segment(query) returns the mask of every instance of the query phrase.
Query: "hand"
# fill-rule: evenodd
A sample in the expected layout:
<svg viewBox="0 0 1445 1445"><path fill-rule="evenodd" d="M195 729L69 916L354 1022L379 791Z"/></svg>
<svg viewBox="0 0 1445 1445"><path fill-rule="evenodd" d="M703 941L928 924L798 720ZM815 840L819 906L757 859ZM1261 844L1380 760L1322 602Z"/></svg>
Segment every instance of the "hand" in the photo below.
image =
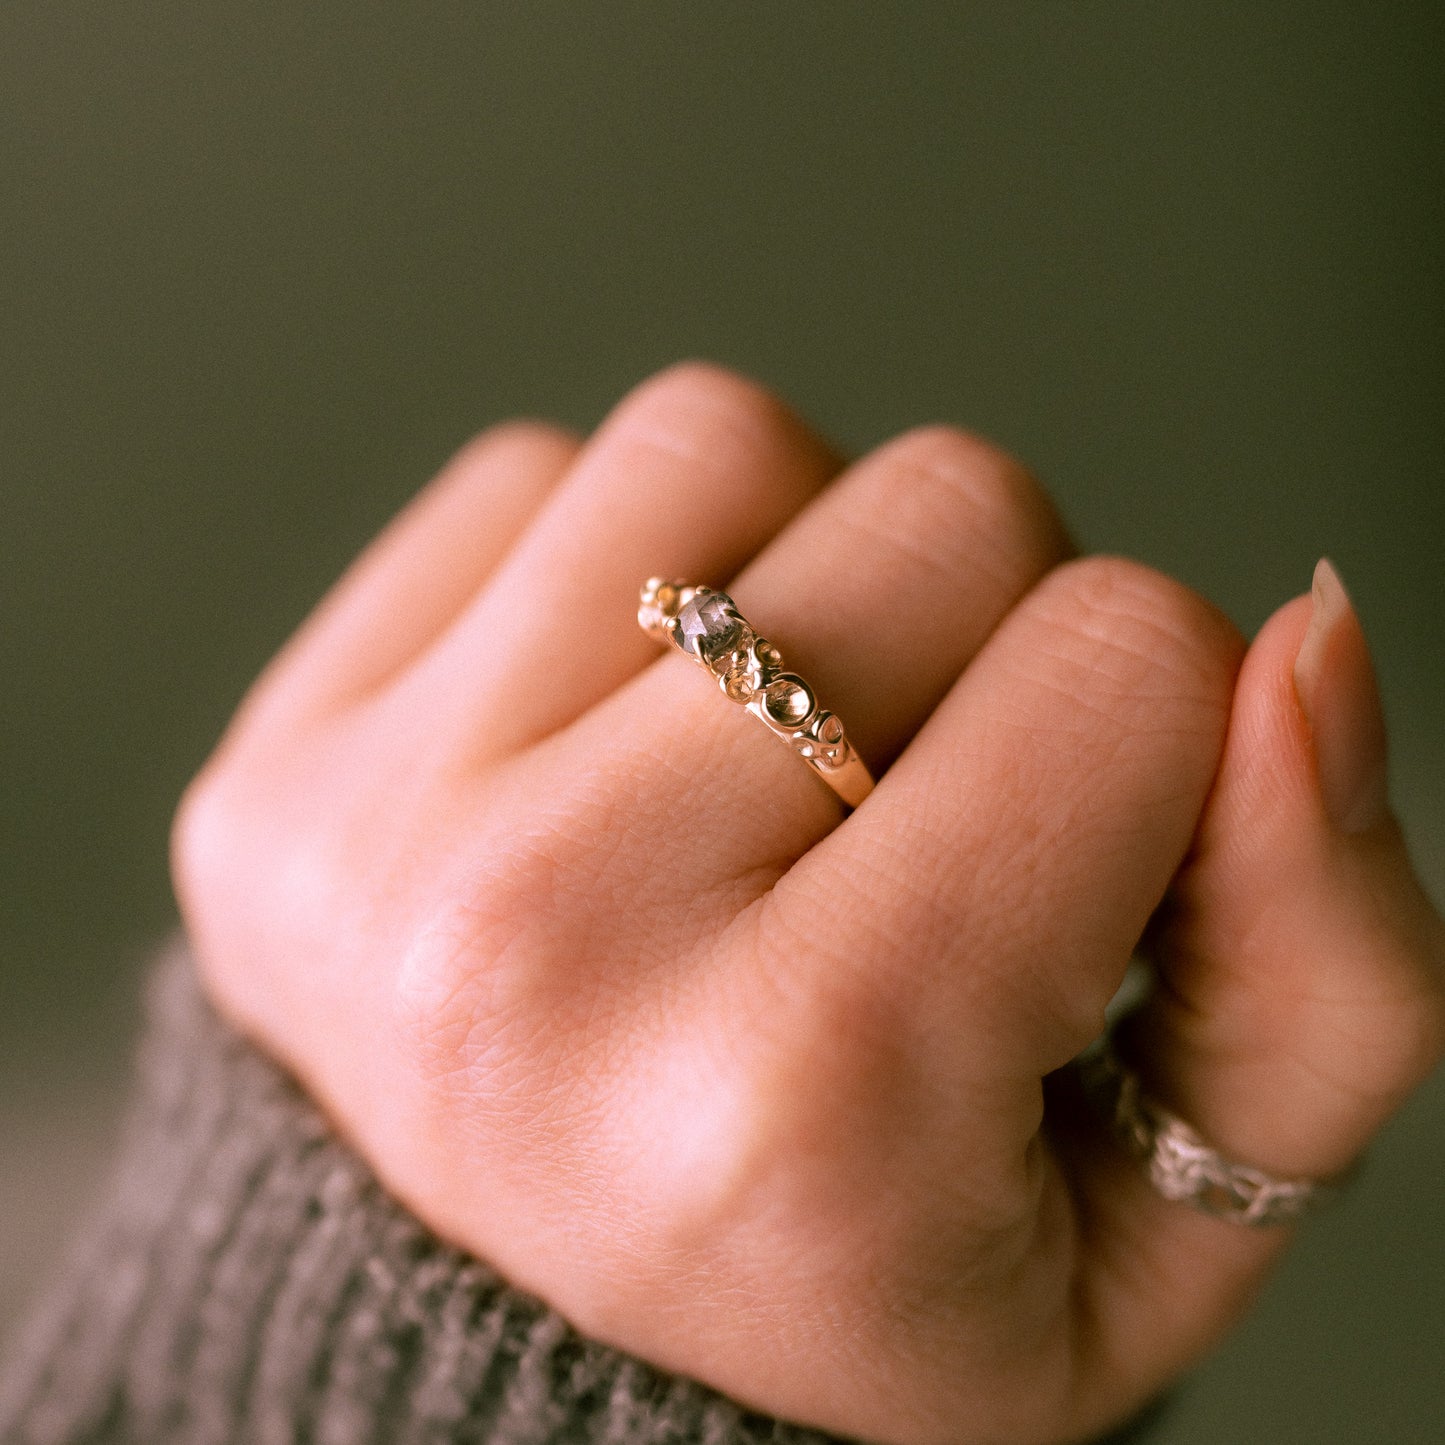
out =
<svg viewBox="0 0 1445 1445"><path fill-rule="evenodd" d="M1150 1087L1228 1153L1280 1174L1329 1175L1345 1168L1442 1051L1442 925L1412 875L1371 751L1377 716L1368 653L1344 597L1323 574L1314 632L1308 596L1286 604L1249 648L1211 606L1169 578L1117 558L1078 559L1040 488L1007 456L948 428L909 432L847 468L766 393L715 368L687 365L643 384L585 445L541 424L502 426L468 447L361 559L267 672L182 805L174 838L177 887L208 985L225 1012L296 1070L399 1197L435 1228L602 1339L784 1418L897 1444L1077 1440L1128 1414L1216 1341L1237 1316L1288 1232L1246 1230L1162 1200L1089 1117L1043 1083L1089 1043L1145 929L1164 984L1131 1038ZM850 816L808 768L673 649L663 656L634 620L639 583L653 574L724 587L842 720L880 785Z"/></svg>

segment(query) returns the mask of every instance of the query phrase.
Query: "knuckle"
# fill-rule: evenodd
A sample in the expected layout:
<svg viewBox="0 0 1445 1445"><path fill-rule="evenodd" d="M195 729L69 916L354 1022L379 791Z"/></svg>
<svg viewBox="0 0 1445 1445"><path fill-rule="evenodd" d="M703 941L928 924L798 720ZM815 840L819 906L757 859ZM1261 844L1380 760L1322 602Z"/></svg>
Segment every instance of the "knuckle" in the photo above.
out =
<svg viewBox="0 0 1445 1445"><path fill-rule="evenodd" d="M1344 1013L1332 1008L1323 1020L1302 1031L1292 1047L1293 1059L1311 1087L1324 1086L1328 1096L1341 1101L1344 1118L1367 1120L1373 1128L1399 1108L1411 1094L1438 1066L1445 1048L1445 999L1437 989L1409 987L1374 998L1366 1003L1356 999ZM1404 972L1410 961L1400 961Z"/></svg>
<svg viewBox="0 0 1445 1445"><path fill-rule="evenodd" d="M1025 577L1031 579L1071 554L1072 544L1052 502L1028 470L1014 458L976 435L948 425L931 424L908 431L878 451L868 474L876 480L875 503L871 509L877 526L931 566L952 572L962 566L991 568L1012 590Z"/></svg>
<svg viewBox="0 0 1445 1445"><path fill-rule="evenodd" d="M1427 997L1423 997L1414 1009L1408 1023L1401 1031L1400 1048L1406 1093L1411 1092L1437 1069L1445 1052L1445 996L1437 991Z"/></svg>
<svg viewBox="0 0 1445 1445"><path fill-rule="evenodd" d="M213 760L207 763L185 788L174 815L170 831L171 869L181 903L189 909L199 906L218 880L231 875L239 852L239 821L235 790L229 786L229 774Z"/></svg>
<svg viewBox="0 0 1445 1445"><path fill-rule="evenodd" d="M1398 993L1372 1021L1367 1044L1359 1053L1374 1060L1376 1090L1398 1104L1436 1070L1445 1054L1445 978L1433 968L1421 968L1421 960L1412 950L1402 949L1396 972L1405 981Z"/></svg>
<svg viewBox="0 0 1445 1445"><path fill-rule="evenodd" d="M569 868L555 849L514 845L468 860L466 883L447 886L413 933L398 969L392 1002L394 1021L406 1055L424 1081L445 1086L482 1077L500 1078L506 1060L530 1060L533 1074L545 1074L548 1054L563 1039L580 1037L573 1027L581 1010L585 1018L589 988L580 941L565 921L571 916Z"/></svg>
<svg viewBox="0 0 1445 1445"><path fill-rule="evenodd" d="M713 362L700 359L689 359L674 363L640 382L623 402L630 404L704 411L729 409L770 411L780 409L783 405L769 390L748 376Z"/></svg>
<svg viewBox="0 0 1445 1445"><path fill-rule="evenodd" d="M757 382L710 362L689 361L676 364L642 382L621 402L608 425L624 431L629 438L653 450L706 467L709 473L733 469L738 459L755 460L783 447L813 451L819 447L809 431L785 403Z"/></svg>
<svg viewBox="0 0 1445 1445"><path fill-rule="evenodd" d="M478 470L489 470L498 465L564 463L575 453L580 443L575 434L560 425L541 419L523 417L509 419L485 428L463 444L445 465L442 475L470 474Z"/></svg>
<svg viewBox="0 0 1445 1445"><path fill-rule="evenodd" d="M267 971L268 928L274 928L275 903L259 860L272 867L276 861L275 838L268 838L266 848L255 848L258 829L254 806L247 801L246 789L233 764L210 761L185 789L172 822L170 841L171 871L175 893L193 950L197 968L211 998L233 1018L254 1027L263 1021L265 1010L257 1007L261 975Z"/></svg>
<svg viewBox="0 0 1445 1445"><path fill-rule="evenodd" d="M1077 657L1086 685L1127 688L1130 694L1170 698L1212 710L1227 711L1244 645L1232 623L1206 600L1185 585L1148 566L1120 557L1096 555L1064 563L1047 576L1037 591L1037 605L1045 620L1078 641Z"/></svg>
<svg viewBox="0 0 1445 1445"><path fill-rule="evenodd" d="M312 796L293 773L277 767L274 760L224 753L208 763L185 790L170 828L171 867L178 903L210 983L223 1002L239 1007L245 995L255 1003L270 979L323 938L333 938L365 922L366 894L354 841L334 816L307 804Z"/></svg>

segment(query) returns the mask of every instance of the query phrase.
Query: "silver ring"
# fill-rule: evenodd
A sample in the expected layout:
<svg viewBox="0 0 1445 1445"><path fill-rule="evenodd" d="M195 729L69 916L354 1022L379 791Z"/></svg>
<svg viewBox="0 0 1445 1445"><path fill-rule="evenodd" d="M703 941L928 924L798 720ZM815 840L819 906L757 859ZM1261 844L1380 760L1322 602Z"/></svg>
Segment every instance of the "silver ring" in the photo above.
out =
<svg viewBox="0 0 1445 1445"><path fill-rule="evenodd" d="M1085 1091L1129 1153L1145 1165L1151 1186L1166 1199L1186 1204L1229 1222L1258 1227L1286 1225L1336 1199L1346 1179L1279 1178L1255 1167L1232 1160L1208 1144L1197 1131L1146 1093L1137 1074L1121 1061L1107 1035L1076 1061Z"/></svg>

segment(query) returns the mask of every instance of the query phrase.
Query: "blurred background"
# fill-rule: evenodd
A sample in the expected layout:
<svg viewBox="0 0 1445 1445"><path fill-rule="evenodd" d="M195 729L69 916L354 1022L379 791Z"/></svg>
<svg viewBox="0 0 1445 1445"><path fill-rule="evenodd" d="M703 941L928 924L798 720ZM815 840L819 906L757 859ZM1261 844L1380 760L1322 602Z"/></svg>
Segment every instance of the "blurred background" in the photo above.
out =
<svg viewBox="0 0 1445 1445"><path fill-rule="evenodd" d="M1040 471L1088 547L1126 552L1185 578L1252 630L1333 555L1373 638L1393 735L1395 797L1430 888L1445 894L1445 327L1445 51L1438 3L984 3L606 4L4 0L0 29L0 1330L13 1321L95 1189L123 1097L140 970L174 919L164 856L169 812L251 678L353 553L472 431L517 411L591 427L623 389L671 359L705 355L762 377L850 449L913 423L944 418L994 435ZM1160 1442L1438 1442L1445 1434L1445 1191L1440 1190L1445 1091L1438 1078L1384 1137L1346 1205L1311 1226L1246 1328L1185 1388Z"/></svg>

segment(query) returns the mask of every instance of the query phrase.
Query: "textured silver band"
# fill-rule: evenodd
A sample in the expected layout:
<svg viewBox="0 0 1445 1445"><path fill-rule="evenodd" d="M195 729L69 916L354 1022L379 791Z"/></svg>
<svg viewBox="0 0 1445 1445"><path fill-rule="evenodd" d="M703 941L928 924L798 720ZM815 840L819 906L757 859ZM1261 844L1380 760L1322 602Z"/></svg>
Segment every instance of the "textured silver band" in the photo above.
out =
<svg viewBox="0 0 1445 1445"><path fill-rule="evenodd" d="M1288 1224L1336 1198L1345 1180L1281 1179L1251 1166L1232 1161L1208 1144L1193 1128L1144 1092L1139 1077L1120 1060L1107 1036L1077 1061L1084 1089L1127 1150L1145 1165L1151 1185L1164 1197L1234 1223L1262 1227Z"/></svg>

